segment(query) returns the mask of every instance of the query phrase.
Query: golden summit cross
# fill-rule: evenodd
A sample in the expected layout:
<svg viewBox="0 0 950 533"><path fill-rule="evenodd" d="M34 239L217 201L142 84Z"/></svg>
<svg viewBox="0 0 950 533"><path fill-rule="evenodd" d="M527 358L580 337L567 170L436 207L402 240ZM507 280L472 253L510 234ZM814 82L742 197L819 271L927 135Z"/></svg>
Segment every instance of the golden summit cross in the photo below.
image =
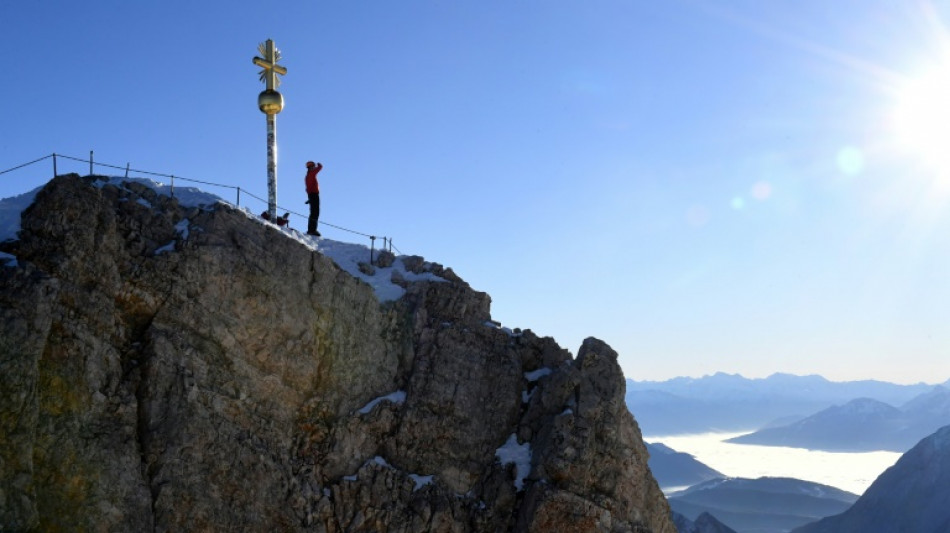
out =
<svg viewBox="0 0 950 533"><path fill-rule="evenodd" d="M282 58L279 51L276 47L273 40L269 39L265 43L261 43L258 48L259 52L262 57L254 57L252 61L263 69L260 73L260 80L265 82L267 90L275 90L280 84L280 80L277 75L286 75L288 69L276 63Z"/></svg>
<svg viewBox="0 0 950 533"><path fill-rule="evenodd" d="M265 82L267 88L258 95L258 107L266 115L267 133L267 170L268 192L268 213L271 220L276 220L277 145L276 140L276 114L280 113L283 108L283 96L275 89L281 84L277 74L284 75L288 72L286 68L277 64L281 58L280 53L275 46L273 40L269 39L264 43L259 44L258 49L262 57L253 57L252 62L264 69L259 73L260 80Z"/></svg>

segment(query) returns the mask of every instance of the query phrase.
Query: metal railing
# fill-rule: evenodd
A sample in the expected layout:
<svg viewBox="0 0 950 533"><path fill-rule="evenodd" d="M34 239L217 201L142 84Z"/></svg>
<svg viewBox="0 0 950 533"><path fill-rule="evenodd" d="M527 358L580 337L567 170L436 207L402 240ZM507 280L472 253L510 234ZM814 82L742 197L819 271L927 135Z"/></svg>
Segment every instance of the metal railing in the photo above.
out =
<svg viewBox="0 0 950 533"><path fill-rule="evenodd" d="M174 197L175 180L230 189L234 189L236 196L235 205L240 207L242 193L266 205L267 201L237 186L223 184L168 174L131 168L128 162L125 167L94 161L94 152L90 151L88 160L80 158L55 153L0 171L0 175L6 174L52 158L53 173L54 177L58 175L58 158L89 164L89 175L95 175L95 167L100 167L123 170L125 178L130 178L129 173L166 178L170 179L170 186L171 196ZM388 237L381 237L347 228L323 221L320 221L321 225L368 238L370 242L370 263L375 264L374 258L375 252L375 241L379 238L383 239L383 246L380 250L394 251L401 255L403 254L392 243L392 239ZM277 205L278 210L306 219L310 215L305 215Z"/></svg>

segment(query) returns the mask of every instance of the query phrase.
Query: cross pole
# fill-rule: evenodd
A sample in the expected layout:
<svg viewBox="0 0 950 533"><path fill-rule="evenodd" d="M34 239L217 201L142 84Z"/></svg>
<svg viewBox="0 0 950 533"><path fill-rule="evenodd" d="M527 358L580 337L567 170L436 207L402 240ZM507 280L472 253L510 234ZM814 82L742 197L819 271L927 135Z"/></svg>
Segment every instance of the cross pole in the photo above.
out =
<svg viewBox="0 0 950 533"><path fill-rule="evenodd" d="M268 39L265 43L259 44L258 50L263 57L254 57L251 61L263 69L259 74L261 81L265 82L266 90L260 93L258 100L259 108L266 115L267 123L267 167L268 189L268 213L271 220L276 220L276 190L277 168L276 125L276 115L283 109L283 97L276 89L280 84L280 80L277 75L285 75L288 69L276 63L282 58L279 51L275 46L273 40Z"/></svg>

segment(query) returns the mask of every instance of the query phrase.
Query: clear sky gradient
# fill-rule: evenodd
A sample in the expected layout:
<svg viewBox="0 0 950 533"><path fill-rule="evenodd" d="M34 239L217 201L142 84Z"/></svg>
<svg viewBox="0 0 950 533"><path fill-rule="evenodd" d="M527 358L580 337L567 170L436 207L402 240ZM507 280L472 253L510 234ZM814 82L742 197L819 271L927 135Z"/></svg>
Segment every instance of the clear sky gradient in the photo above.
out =
<svg viewBox="0 0 950 533"><path fill-rule="evenodd" d="M252 59L262 41L274 38L288 72L280 88L287 105L277 118L279 206L303 214L305 161L322 161L323 221L391 239L398 251L442 263L493 298L493 317L511 328L529 328L575 352L585 336L598 336L616 349L627 377L642 380L725 371L760 378L775 372L818 373L834 380L865 379L937 383L950 378L950 156L947 7L912 0L696 1L547 0L481 1L60 1L0 2L0 27L6 45L0 99L5 105L0 143L0 170L55 152L140 169L239 186L264 199L267 195L265 118L255 105L262 86ZM49 179L50 161L0 176L0 198L24 192ZM323 226L325 238L369 243L364 237ZM88 172L87 164L60 162L60 171ZM241 203L263 212L265 204L245 197Z"/></svg>

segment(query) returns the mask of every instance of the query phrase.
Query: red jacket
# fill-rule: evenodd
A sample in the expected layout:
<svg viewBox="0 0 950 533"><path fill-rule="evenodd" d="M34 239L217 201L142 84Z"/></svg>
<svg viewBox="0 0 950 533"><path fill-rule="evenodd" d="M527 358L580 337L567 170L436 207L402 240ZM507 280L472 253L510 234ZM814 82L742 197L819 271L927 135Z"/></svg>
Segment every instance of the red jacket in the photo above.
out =
<svg viewBox="0 0 950 533"><path fill-rule="evenodd" d="M307 173L305 179L306 192L309 194L315 193L319 193L319 184L317 179L317 175L323 168L321 163L319 163L315 166L310 168Z"/></svg>

